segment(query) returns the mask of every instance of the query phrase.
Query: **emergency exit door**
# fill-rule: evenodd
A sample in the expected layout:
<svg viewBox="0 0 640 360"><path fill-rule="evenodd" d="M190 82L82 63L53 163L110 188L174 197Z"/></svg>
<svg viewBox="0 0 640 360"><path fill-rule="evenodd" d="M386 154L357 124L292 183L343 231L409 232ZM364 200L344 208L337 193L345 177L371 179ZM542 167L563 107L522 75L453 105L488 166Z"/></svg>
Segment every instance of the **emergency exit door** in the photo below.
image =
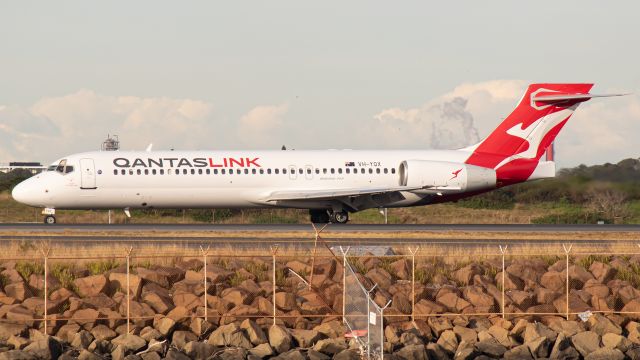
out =
<svg viewBox="0 0 640 360"><path fill-rule="evenodd" d="M81 189L96 189L96 181L95 168L93 159L80 159L81 181Z"/></svg>

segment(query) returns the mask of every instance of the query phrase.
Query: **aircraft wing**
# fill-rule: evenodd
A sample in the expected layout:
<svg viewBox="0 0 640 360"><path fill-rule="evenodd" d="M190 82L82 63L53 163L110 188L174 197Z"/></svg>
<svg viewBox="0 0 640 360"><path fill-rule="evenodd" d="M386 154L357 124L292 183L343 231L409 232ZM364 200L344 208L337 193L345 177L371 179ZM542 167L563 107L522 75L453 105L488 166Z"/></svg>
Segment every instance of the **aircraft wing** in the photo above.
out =
<svg viewBox="0 0 640 360"><path fill-rule="evenodd" d="M319 190L306 190L284 191L275 191L271 193L262 200L269 202L274 201L312 200L323 200L370 195L404 191L412 191L430 188L429 186L423 187L417 187L399 186L397 187L389 187L355 188Z"/></svg>

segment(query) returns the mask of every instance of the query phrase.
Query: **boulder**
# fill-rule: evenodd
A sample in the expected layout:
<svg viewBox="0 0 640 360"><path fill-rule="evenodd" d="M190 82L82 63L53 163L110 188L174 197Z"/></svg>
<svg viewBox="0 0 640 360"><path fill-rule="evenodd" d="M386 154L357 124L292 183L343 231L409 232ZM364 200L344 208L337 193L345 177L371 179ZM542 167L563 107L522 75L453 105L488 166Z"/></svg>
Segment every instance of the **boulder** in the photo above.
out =
<svg viewBox="0 0 640 360"><path fill-rule="evenodd" d="M489 295L479 286L468 286L464 289L463 294L464 298L468 300L474 307L488 308L492 308L495 304L495 300L493 296Z"/></svg>
<svg viewBox="0 0 640 360"><path fill-rule="evenodd" d="M519 278L507 272L503 273L503 272L498 272L495 277L495 284L502 284L503 280L503 275L504 273L504 290L524 290L524 281Z"/></svg>
<svg viewBox="0 0 640 360"><path fill-rule="evenodd" d="M290 311L297 308L296 298L294 294L287 292L277 292L275 296L276 307L281 310L286 311Z"/></svg>
<svg viewBox="0 0 640 360"><path fill-rule="evenodd" d="M207 359L211 357L215 351L216 347L212 345L205 342L191 341L184 346L183 351L192 359Z"/></svg>
<svg viewBox="0 0 640 360"><path fill-rule="evenodd" d="M444 331L453 329L453 326L450 321L449 317L429 317L427 321L428 324L434 333L435 337L439 337Z"/></svg>
<svg viewBox="0 0 640 360"><path fill-rule="evenodd" d="M22 282L18 282L16 283L12 283L4 287L4 291L8 297L15 299L20 302L24 301L28 297L32 296L32 292L30 288L26 283Z"/></svg>
<svg viewBox="0 0 640 360"><path fill-rule="evenodd" d="M161 334L166 337L173 330L176 325L176 321L168 317L155 317L153 327Z"/></svg>
<svg viewBox="0 0 640 360"><path fill-rule="evenodd" d="M571 341L576 350L584 357L600 348L600 336L596 333L592 331L587 331L576 334L572 337Z"/></svg>
<svg viewBox="0 0 640 360"><path fill-rule="evenodd" d="M269 343L274 350L278 353L283 353L289 351L292 347L292 337L290 333L284 327L277 325L273 325L269 327L268 333Z"/></svg>
<svg viewBox="0 0 640 360"><path fill-rule="evenodd" d="M169 275L155 270L139 267L135 269L138 276L143 279L147 281L155 283L159 285L164 288L169 288L171 284L169 279Z"/></svg>
<svg viewBox="0 0 640 360"><path fill-rule="evenodd" d="M31 343L24 348L24 351L37 358L46 360L51 359L58 359L63 352L63 348L62 344L53 337L48 336L44 336L44 337Z"/></svg>
<svg viewBox="0 0 640 360"><path fill-rule="evenodd" d="M102 324L99 324L91 329L91 333L95 339L102 340L110 340L116 337L117 336L116 332L112 330L108 327Z"/></svg>
<svg viewBox="0 0 640 360"><path fill-rule="evenodd" d="M566 280L566 276L559 272L554 271L550 271L543 274L540 280L540 284L547 289L559 292L565 289Z"/></svg>
<svg viewBox="0 0 640 360"><path fill-rule="evenodd" d="M608 265L601 262L595 261L597 262L593 262L589 268L589 270L595 279L599 282L604 284L613 279L616 273L616 269Z"/></svg>
<svg viewBox="0 0 640 360"><path fill-rule="evenodd" d="M191 358L184 353L174 348L169 348L164 358L166 360L191 360Z"/></svg>
<svg viewBox="0 0 640 360"><path fill-rule="evenodd" d="M439 314L446 312L446 308L438 303L426 299L422 299L415 303L414 313L418 315L422 315Z"/></svg>
<svg viewBox="0 0 640 360"><path fill-rule="evenodd" d="M487 355L494 358L501 358L507 350L507 348L494 339L489 339L480 341L475 344L477 351Z"/></svg>
<svg viewBox="0 0 640 360"><path fill-rule="evenodd" d="M400 279L407 280L411 279L411 268L410 264L407 259L403 258L392 262L389 266L392 272L396 277Z"/></svg>
<svg viewBox="0 0 640 360"><path fill-rule="evenodd" d="M317 341L313 348L316 351L329 355L334 355L338 353L347 348L344 338L335 338L331 339L324 339Z"/></svg>
<svg viewBox="0 0 640 360"><path fill-rule="evenodd" d="M470 284L475 275L481 275L483 272L479 265L475 263L470 264L457 270L452 273L453 279L455 279L458 283L466 286Z"/></svg>
<svg viewBox="0 0 640 360"><path fill-rule="evenodd" d="M36 315L33 311L21 306L12 306L9 310L5 315L6 319L7 319L16 323L23 323L29 326L33 326L34 322Z"/></svg>
<svg viewBox="0 0 640 360"><path fill-rule="evenodd" d="M291 334L298 344L299 347L305 348L309 348L313 346L316 342L325 336L319 332L315 330L296 329L292 329Z"/></svg>
<svg viewBox="0 0 640 360"><path fill-rule="evenodd" d="M449 355L446 350L436 343L430 343L426 345L426 352L428 356L427 359L442 360L446 360L451 359L450 353ZM404 359L414 359L409 357L408 357ZM423 349L425 348L424 346L419 346Z"/></svg>
<svg viewBox="0 0 640 360"><path fill-rule="evenodd" d="M461 298L456 294L452 292L449 292L442 295L443 296L438 296L437 301L438 302L448 308L449 311L456 313L462 312L466 308L470 307L471 305L469 302Z"/></svg>
<svg viewBox="0 0 640 360"><path fill-rule="evenodd" d="M623 352L625 352L630 349L633 345L633 343L625 337L620 335L611 333L607 333L602 336L602 343L604 348L611 349L617 349Z"/></svg>
<svg viewBox="0 0 640 360"><path fill-rule="evenodd" d="M201 298L192 293L188 292L184 292L180 291L173 294L173 304L177 307L183 307L189 311L199 306L203 306Z"/></svg>
<svg viewBox="0 0 640 360"><path fill-rule="evenodd" d="M477 334L475 330L460 326L456 325L455 327L454 325L453 331L456 335L459 341L461 342L463 341L469 344L475 344L477 341Z"/></svg>
<svg viewBox="0 0 640 360"><path fill-rule="evenodd" d="M559 334L552 349L550 357L552 359L576 359L580 358L580 355L572 345L571 340L563 335L564 334Z"/></svg>
<svg viewBox="0 0 640 360"><path fill-rule="evenodd" d="M239 326L245 331L248 336L250 341L254 345L258 345L270 342L262 329L252 320L246 318Z"/></svg>
<svg viewBox="0 0 640 360"><path fill-rule="evenodd" d="M189 331L178 330L174 331L171 337L171 345L183 351L187 343L193 342L199 340L193 333Z"/></svg>
<svg viewBox="0 0 640 360"><path fill-rule="evenodd" d="M377 267L368 271L365 276L373 282L373 283L378 285L378 288L387 289L391 286L393 278L388 272L383 269Z"/></svg>
<svg viewBox="0 0 640 360"><path fill-rule="evenodd" d="M71 342L71 346L78 349L87 349L94 339L93 335L89 332L85 330L81 330L80 332L76 333Z"/></svg>
<svg viewBox="0 0 640 360"><path fill-rule="evenodd" d="M223 325L214 330L208 339L208 343L215 346L225 347L232 346L239 347L244 349L248 349L253 348L253 346L240 327L236 323L232 323L227 325Z"/></svg>
<svg viewBox="0 0 640 360"><path fill-rule="evenodd" d="M87 297L96 296L109 290L109 283L107 277L104 275L95 275L76 279L73 282L77 293L82 297Z"/></svg>
<svg viewBox="0 0 640 360"><path fill-rule="evenodd" d="M344 326L341 321L335 320L330 320L332 321L324 322L312 329L315 330L329 338L334 338L341 337L345 334L345 330Z"/></svg>
<svg viewBox="0 0 640 360"><path fill-rule="evenodd" d="M31 342L27 339L19 336L15 336L13 335L7 340L7 344L13 346L13 349L17 350L21 350L29 344Z"/></svg>
<svg viewBox="0 0 640 360"><path fill-rule="evenodd" d="M524 360L529 359L533 360L534 358L530 352L528 346L523 344L524 345L518 345L507 351L503 354L503 359L508 360L518 360L522 359Z"/></svg>
<svg viewBox="0 0 640 360"><path fill-rule="evenodd" d="M526 345L530 353L536 358L546 358L550 355L551 347L554 341L544 336L541 336L533 339L529 339L529 341L526 341L524 345ZM555 336L554 340L557 338Z"/></svg>
<svg viewBox="0 0 640 360"><path fill-rule="evenodd" d="M625 359L625 354L617 349L613 349L601 348L589 354L584 357L585 360L621 360Z"/></svg>
<svg viewBox="0 0 640 360"><path fill-rule="evenodd" d="M509 335L509 332L510 331L499 325L492 325L487 331L489 335L504 347L509 348L513 345L514 341L512 339ZM479 335L479 340L483 342L483 339Z"/></svg>
<svg viewBox="0 0 640 360"><path fill-rule="evenodd" d="M267 343L262 343L249 350L249 354L256 356L261 359L270 357L275 354L275 352L273 348Z"/></svg>
<svg viewBox="0 0 640 360"><path fill-rule="evenodd" d="M528 323L526 326L523 337L524 342L527 343L541 337L548 339L551 343L555 342L557 337L557 333L543 324L538 322L533 323Z"/></svg>
<svg viewBox="0 0 640 360"><path fill-rule="evenodd" d="M622 334L622 328L618 325L614 323L606 317L598 313L593 313L589 318L587 322L590 330L596 333L600 336L604 336L605 334L610 333L620 335Z"/></svg>
<svg viewBox="0 0 640 360"><path fill-rule="evenodd" d="M142 337L131 334L123 334L111 340L111 344L116 347L120 347L125 353L130 352L138 352L146 347L147 343Z"/></svg>
<svg viewBox="0 0 640 360"><path fill-rule="evenodd" d="M157 313L162 314L166 314L174 308L174 304L170 298L162 296L154 292L148 292L143 294L142 301L147 304Z"/></svg>
<svg viewBox="0 0 640 360"><path fill-rule="evenodd" d="M109 286L112 293L118 291L122 292L123 294L127 294L127 274L125 273L113 272L109 274ZM136 299L140 294L142 283L141 278L134 274L129 274L129 293Z"/></svg>
<svg viewBox="0 0 640 360"><path fill-rule="evenodd" d="M459 342L455 333L451 330L446 330L438 337L437 344L441 346L445 350L450 353L453 354L456 350L458 348Z"/></svg>
<svg viewBox="0 0 640 360"><path fill-rule="evenodd" d="M253 300L253 295L246 290L241 288L228 288L223 290L220 295L222 299L223 299L229 303L234 307L241 305L249 305Z"/></svg>

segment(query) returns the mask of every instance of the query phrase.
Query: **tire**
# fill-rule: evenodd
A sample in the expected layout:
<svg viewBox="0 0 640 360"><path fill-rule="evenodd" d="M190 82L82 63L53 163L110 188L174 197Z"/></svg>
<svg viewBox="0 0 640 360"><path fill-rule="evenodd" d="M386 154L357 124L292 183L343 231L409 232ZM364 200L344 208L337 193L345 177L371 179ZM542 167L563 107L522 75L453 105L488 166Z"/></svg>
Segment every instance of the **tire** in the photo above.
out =
<svg viewBox="0 0 640 360"><path fill-rule="evenodd" d="M56 219L55 216L51 215L46 215L44 219L44 223L48 225L52 225L56 223Z"/></svg>
<svg viewBox="0 0 640 360"><path fill-rule="evenodd" d="M330 219L329 215L326 210L309 210L310 215L310 219L312 223L329 223Z"/></svg>
<svg viewBox="0 0 640 360"><path fill-rule="evenodd" d="M340 224L345 224L349 221L349 217L348 212L344 211L340 211L338 212L334 212L332 218L333 222Z"/></svg>

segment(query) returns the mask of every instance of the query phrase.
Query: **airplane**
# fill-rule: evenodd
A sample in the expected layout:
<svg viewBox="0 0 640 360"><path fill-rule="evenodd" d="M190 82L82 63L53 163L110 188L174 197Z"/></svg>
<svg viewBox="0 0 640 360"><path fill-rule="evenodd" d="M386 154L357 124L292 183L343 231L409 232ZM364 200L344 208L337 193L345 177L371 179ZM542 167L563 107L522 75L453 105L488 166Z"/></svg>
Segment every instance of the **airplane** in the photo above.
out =
<svg viewBox="0 0 640 360"><path fill-rule="evenodd" d="M12 191L14 200L35 207L42 207L45 224L56 224L55 211L61 209L123 209L129 217L129 209L172 208L289 208L308 209L313 223L348 223L350 213L372 208L394 208L426 205L454 201L513 184L556 176L555 162L542 157L581 102L597 97L620 96L625 94L594 95L589 93L593 84L531 84L514 110L490 135L475 145L455 150L386 150L364 151L356 150L286 151L149 151L97 151L69 155L52 163L47 170L18 184Z"/></svg>

